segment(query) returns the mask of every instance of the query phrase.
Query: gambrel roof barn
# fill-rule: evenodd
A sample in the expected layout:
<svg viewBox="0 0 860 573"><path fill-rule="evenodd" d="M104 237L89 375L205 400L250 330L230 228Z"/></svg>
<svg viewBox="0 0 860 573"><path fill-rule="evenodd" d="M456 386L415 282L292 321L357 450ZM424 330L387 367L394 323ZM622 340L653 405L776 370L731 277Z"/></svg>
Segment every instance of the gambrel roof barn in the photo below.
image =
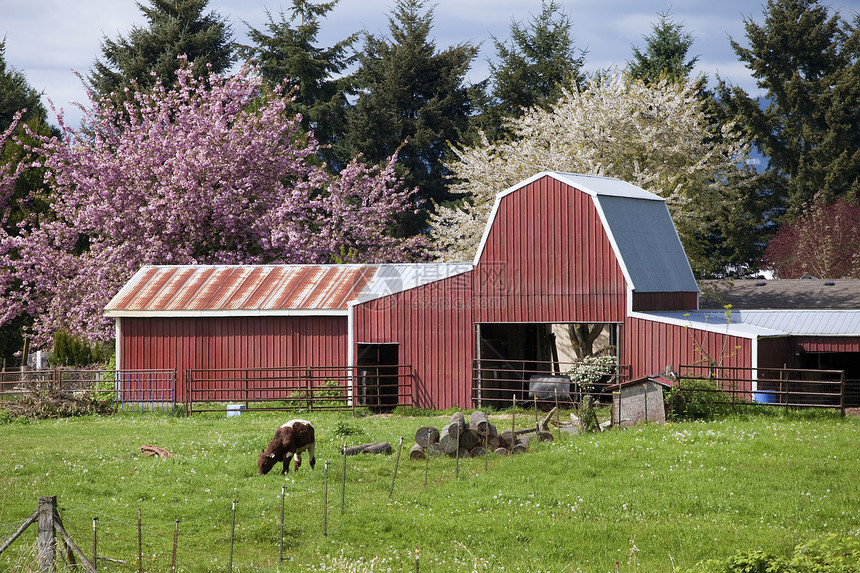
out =
<svg viewBox="0 0 860 573"><path fill-rule="evenodd" d="M804 353L860 353L860 311L849 311L838 329L820 327L838 317L819 315L803 323L799 316L777 323L765 313L698 311L698 288L664 199L618 179L544 171L498 194L474 261L460 264L298 265L147 267L140 270L106 307L105 314L116 318L120 368L189 368L346 367L353 369L405 366L409 369L415 406L429 408L470 407L483 397L475 382L476 367L486 361L525 365L553 364L553 354L546 349L552 325L603 324L626 377L637 378L717 357L722 365L753 368L793 366Z"/></svg>

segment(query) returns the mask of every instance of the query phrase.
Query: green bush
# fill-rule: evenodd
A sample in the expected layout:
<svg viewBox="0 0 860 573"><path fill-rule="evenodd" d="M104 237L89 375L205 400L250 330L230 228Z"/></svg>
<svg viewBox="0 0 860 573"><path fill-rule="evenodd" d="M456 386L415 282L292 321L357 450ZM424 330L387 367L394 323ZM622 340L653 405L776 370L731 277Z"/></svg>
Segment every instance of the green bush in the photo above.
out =
<svg viewBox="0 0 860 573"><path fill-rule="evenodd" d="M108 345L96 343L92 344L82 338L74 336L62 330L55 332L53 358L50 362L52 366L76 366L80 367L107 362L114 350Z"/></svg>
<svg viewBox="0 0 860 573"><path fill-rule="evenodd" d="M689 573L860 573L860 540L853 538L834 534L830 534L796 546L790 559L777 556L761 550L741 551L723 560L709 560L699 564Z"/></svg>
<svg viewBox="0 0 860 573"><path fill-rule="evenodd" d="M720 386L715 381L700 379L680 379L678 385L669 390L666 394L665 402L667 418L673 421L690 420L707 420L724 415L730 410L730 396L721 390Z"/></svg>

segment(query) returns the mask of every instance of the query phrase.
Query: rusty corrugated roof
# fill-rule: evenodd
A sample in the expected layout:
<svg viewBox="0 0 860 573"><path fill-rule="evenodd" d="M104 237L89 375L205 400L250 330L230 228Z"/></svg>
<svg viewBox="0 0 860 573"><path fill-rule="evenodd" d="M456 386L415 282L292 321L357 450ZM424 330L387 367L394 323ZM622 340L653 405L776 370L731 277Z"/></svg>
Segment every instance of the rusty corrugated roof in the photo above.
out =
<svg viewBox="0 0 860 573"><path fill-rule="evenodd" d="M147 266L140 269L105 307L106 316L265 314L286 312L346 314L348 304L360 297L380 296L471 270L472 265L451 263L425 264L284 265L210 265L188 266Z"/></svg>

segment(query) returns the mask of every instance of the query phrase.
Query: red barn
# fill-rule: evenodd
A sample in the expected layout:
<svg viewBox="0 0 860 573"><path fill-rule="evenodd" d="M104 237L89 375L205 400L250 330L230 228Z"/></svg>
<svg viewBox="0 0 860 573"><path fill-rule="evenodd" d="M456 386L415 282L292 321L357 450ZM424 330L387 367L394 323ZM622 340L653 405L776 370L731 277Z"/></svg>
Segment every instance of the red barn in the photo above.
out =
<svg viewBox="0 0 860 573"><path fill-rule="evenodd" d="M698 287L663 199L628 183L612 178L543 172L499 194L474 261L457 264L209 266L180 267L146 267L140 270L106 307L106 314L117 319L118 368L176 368L178 373L190 368L333 367L354 368L405 365L411 367L415 405L428 408L471 407L482 394L475 391L475 364L493 360L535 368L558 361L547 348L551 325L605 324L612 346L629 377L638 378L711 358L723 365L750 368L783 366L801 336L824 344L860 342L860 312L854 312L833 332L787 320L774 325L755 313L698 311Z"/></svg>

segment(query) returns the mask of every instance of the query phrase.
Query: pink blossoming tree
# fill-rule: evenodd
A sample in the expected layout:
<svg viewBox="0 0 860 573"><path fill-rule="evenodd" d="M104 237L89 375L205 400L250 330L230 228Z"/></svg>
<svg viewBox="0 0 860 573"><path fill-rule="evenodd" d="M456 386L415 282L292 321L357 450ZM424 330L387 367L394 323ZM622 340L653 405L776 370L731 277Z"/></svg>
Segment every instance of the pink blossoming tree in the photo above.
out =
<svg viewBox="0 0 860 573"><path fill-rule="evenodd" d="M354 160L339 175L330 175L318 161L318 142L300 130L300 118L286 112L289 101L279 90L264 94L257 71L249 67L230 77L195 78L186 67L180 70L176 87L169 89L159 85L150 93L137 92L121 107L106 99L91 103L80 131L67 126L58 113L63 139L42 137L36 152L47 169L52 216L49 220L28 221L17 236L0 236L0 324L24 312L34 317L35 342L44 342L59 328L97 341L112 337L112 326L101 314L105 304L142 264L214 264L364 262L402 261L416 258L423 247L421 239L400 239L389 234L398 214L415 207L412 194L393 173L394 157L384 168L368 168Z"/></svg>

